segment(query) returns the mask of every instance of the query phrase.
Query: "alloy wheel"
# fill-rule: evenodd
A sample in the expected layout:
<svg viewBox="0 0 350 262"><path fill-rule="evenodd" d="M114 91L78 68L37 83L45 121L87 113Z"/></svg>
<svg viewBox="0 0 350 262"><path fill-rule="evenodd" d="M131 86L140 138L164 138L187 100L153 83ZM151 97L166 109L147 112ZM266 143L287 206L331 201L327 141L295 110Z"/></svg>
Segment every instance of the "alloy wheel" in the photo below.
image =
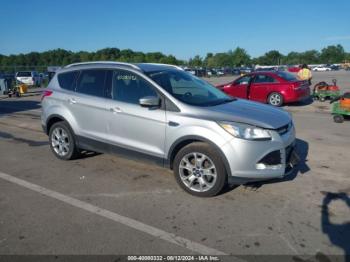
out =
<svg viewBox="0 0 350 262"><path fill-rule="evenodd" d="M213 162L207 155L197 152L193 152L186 155L181 159L179 167L179 171L180 177L184 185L191 190L197 192L205 192L211 189L215 185L217 178L217 171L215 166Z"/></svg>
<svg viewBox="0 0 350 262"><path fill-rule="evenodd" d="M54 148L55 153L62 157L66 156L69 153L70 145L69 137L67 133L63 128L59 127L57 127L52 131L51 138L51 143L53 150Z"/></svg>
<svg viewBox="0 0 350 262"><path fill-rule="evenodd" d="M272 94L270 97L269 101L271 105L277 106L280 105L282 100L280 95L278 94Z"/></svg>

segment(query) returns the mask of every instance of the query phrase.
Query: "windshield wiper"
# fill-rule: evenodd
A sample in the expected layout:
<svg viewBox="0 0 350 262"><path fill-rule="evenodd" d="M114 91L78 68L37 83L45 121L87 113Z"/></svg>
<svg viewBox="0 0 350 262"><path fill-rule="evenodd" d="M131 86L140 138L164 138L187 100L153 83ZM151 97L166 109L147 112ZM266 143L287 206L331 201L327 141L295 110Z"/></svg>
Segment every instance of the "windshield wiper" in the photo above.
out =
<svg viewBox="0 0 350 262"><path fill-rule="evenodd" d="M222 104L229 103L238 99L234 98L228 98L226 99L219 100L212 102L214 103L212 103L207 106L214 106Z"/></svg>

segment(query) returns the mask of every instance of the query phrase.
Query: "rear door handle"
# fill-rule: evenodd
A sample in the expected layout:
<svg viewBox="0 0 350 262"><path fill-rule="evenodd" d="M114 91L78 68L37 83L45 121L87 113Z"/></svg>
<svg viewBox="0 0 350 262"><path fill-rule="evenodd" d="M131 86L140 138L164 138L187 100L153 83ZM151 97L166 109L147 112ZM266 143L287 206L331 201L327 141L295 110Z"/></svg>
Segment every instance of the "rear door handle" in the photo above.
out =
<svg viewBox="0 0 350 262"><path fill-rule="evenodd" d="M114 108L110 108L110 111L113 113L120 113L123 111L118 107L112 107Z"/></svg>
<svg viewBox="0 0 350 262"><path fill-rule="evenodd" d="M170 122L169 120L168 125L172 127L176 127L180 125L179 123L171 121Z"/></svg>
<svg viewBox="0 0 350 262"><path fill-rule="evenodd" d="M74 98L70 98L69 100L68 98L68 102L71 104L76 104L77 102Z"/></svg>

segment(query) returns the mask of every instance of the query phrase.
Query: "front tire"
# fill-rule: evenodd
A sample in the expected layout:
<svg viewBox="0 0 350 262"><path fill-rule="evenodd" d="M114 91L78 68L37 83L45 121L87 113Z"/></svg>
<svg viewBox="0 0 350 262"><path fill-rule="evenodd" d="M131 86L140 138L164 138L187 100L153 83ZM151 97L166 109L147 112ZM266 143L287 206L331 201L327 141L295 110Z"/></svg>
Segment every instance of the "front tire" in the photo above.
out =
<svg viewBox="0 0 350 262"><path fill-rule="evenodd" d="M268 104L272 105L273 106L279 107L283 105L283 97L280 93L274 92L269 95L267 100Z"/></svg>
<svg viewBox="0 0 350 262"><path fill-rule="evenodd" d="M71 160L77 158L80 154L80 152L76 145L75 137L69 126L66 122L62 121L63 122L58 122L52 125L50 129L49 134L50 147L52 151L56 157L62 160Z"/></svg>
<svg viewBox="0 0 350 262"><path fill-rule="evenodd" d="M176 180L180 187L192 195L202 197L211 197L217 195L223 189L227 182L227 175L224 164L218 151L208 144L201 142L196 142L188 145L181 149L177 154L175 158L173 167Z"/></svg>

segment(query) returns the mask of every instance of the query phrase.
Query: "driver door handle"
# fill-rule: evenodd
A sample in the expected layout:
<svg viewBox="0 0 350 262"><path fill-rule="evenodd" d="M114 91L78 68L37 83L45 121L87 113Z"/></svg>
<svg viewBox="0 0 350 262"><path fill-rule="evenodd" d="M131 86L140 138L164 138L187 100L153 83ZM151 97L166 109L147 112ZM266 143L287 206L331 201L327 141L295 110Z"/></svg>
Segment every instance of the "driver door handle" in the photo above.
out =
<svg viewBox="0 0 350 262"><path fill-rule="evenodd" d="M69 98L68 101L70 104L75 104L78 102L73 98Z"/></svg>
<svg viewBox="0 0 350 262"><path fill-rule="evenodd" d="M113 107L109 109L111 110L110 111L113 113L120 113L123 111L118 107Z"/></svg>

